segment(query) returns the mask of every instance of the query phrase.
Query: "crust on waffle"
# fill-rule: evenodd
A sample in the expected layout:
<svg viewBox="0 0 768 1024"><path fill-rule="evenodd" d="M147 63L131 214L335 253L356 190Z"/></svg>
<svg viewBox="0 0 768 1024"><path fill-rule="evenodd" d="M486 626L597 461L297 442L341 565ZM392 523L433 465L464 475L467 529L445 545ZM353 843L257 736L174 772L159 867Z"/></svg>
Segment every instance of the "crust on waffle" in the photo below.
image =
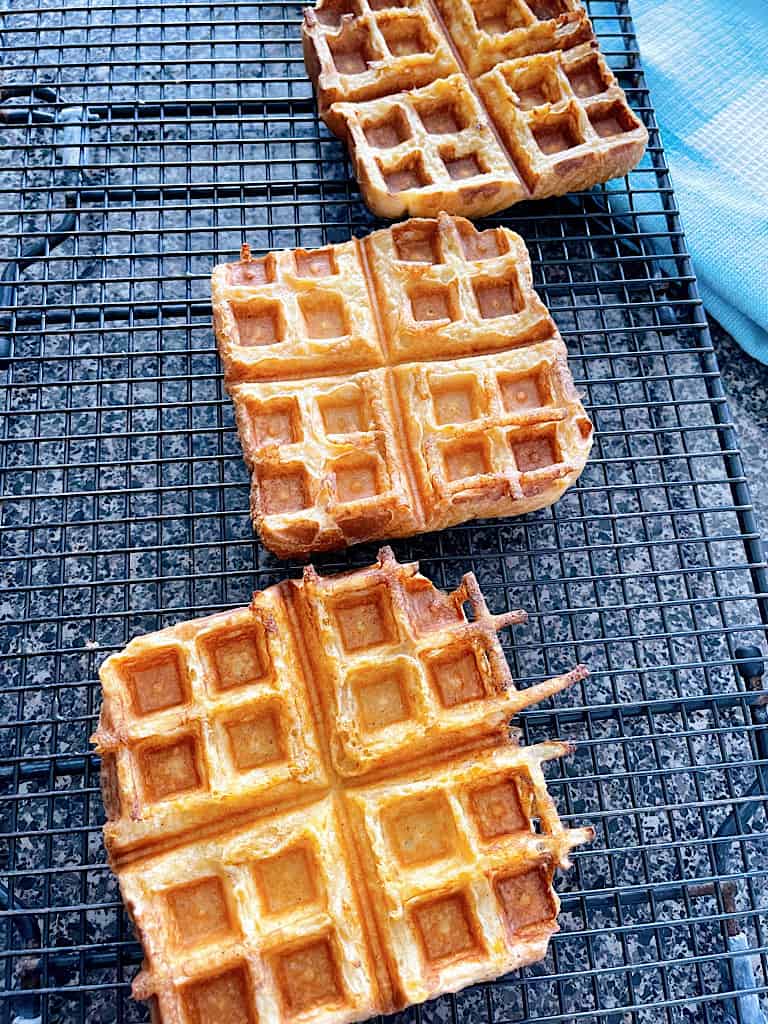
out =
<svg viewBox="0 0 768 1024"><path fill-rule="evenodd" d="M625 175L641 159L647 140L646 129L628 106L623 93L601 54L588 42L564 53L556 52L503 62L477 80L477 88L494 120L500 135L531 193L538 199L591 187L594 183ZM520 96L530 95L529 106L521 107Z"/></svg>
<svg viewBox="0 0 768 1024"><path fill-rule="evenodd" d="M255 262L247 251L240 262L215 268L213 289L216 329L244 456L251 473L251 515L264 543L280 557L301 556L354 543L435 530L477 517L521 514L551 504L577 479L591 448L592 430L568 371L565 348L552 319L533 288L530 260L521 238L505 228L478 232L469 221L442 214L435 220L415 219L371 235L357 243L357 263L334 281L336 303L347 309L365 288L367 306L358 302L358 319L372 325L367 340L370 368L346 375L348 351L327 344L321 370L334 376L265 381L263 364L249 365L250 352L235 334L233 307L247 303L265 287L237 285L271 260L284 267L317 262L320 270L340 265L335 250L349 251L347 245L310 252L279 253ZM279 346L291 377L295 352L303 353L304 337L285 335Z"/></svg>
<svg viewBox="0 0 768 1024"><path fill-rule="evenodd" d="M473 759L447 765L438 770L350 792L351 818L356 835L362 835L363 862L368 889L385 937L386 950L405 1002L415 1003L495 977L543 958L551 935L558 930L556 919L561 904L551 884L556 867L568 867L571 848L593 838L591 829L565 829L547 792L541 764L571 751L567 744L551 742L521 749L510 744L477 754ZM535 834L530 821L539 816L543 835Z"/></svg>
<svg viewBox="0 0 768 1024"><path fill-rule="evenodd" d="M375 232L369 236L367 249L378 309L391 364L424 359L444 359L503 350L533 343L558 334L554 323L534 288L530 260L523 238L504 227L479 232L466 220L441 215L436 222L414 219L389 230Z"/></svg>
<svg viewBox="0 0 768 1024"><path fill-rule="evenodd" d="M534 0L530 4L523 0L435 0L439 13L469 75L473 79L505 60L553 51L567 51L580 44L594 41L592 26L579 0Z"/></svg>
<svg viewBox="0 0 768 1024"><path fill-rule="evenodd" d="M421 757L486 738L496 742L506 739L508 721L519 709L571 685L573 676L560 676L523 691L516 690L496 633L502 628L527 621L522 611L491 615L473 574L467 574L458 588L448 596L440 592L418 570L417 564L399 565L385 548L377 565L363 573L321 578L311 566L305 569L302 582L294 585L295 603L320 694L334 772L345 778L400 769L405 758Z"/></svg>
<svg viewBox="0 0 768 1024"><path fill-rule="evenodd" d="M266 808L326 786L305 689L296 668L297 657L280 591L273 589L254 595L252 606L190 622L133 640L124 651L107 659L100 672L104 701L98 730L94 738L102 758L102 776L109 820L105 828L105 843L111 852L140 848L160 834L169 836L205 826L225 813L232 816L259 805Z"/></svg>
<svg viewBox="0 0 768 1024"><path fill-rule="evenodd" d="M273 253L261 259L250 259L247 246L239 263L216 266L212 278L213 309L220 354L228 380L290 378L323 373L330 357L337 372L382 364L384 360L378 344L356 240L324 250L305 251L300 249Z"/></svg>
<svg viewBox="0 0 768 1024"><path fill-rule="evenodd" d="M396 219L406 214L419 217L433 217L442 212L473 217L512 205L528 196L528 190L489 124L477 97L462 75L456 74L410 92L402 92L365 103L335 103L325 118L334 131L347 139L356 174L366 205L380 216Z"/></svg>
<svg viewBox="0 0 768 1024"><path fill-rule="evenodd" d="M302 33L305 63L311 78L318 83L318 93L323 112L339 100L359 101L371 99L405 88L417 87L459 71L458 64L432 10L424 0L409 0L401 5L383 3L379 0L330 0L315 9L306 9Z"/></svg>
<svg viewBox="0 0 768 1024"><path fill-rule="evenodd" d="M408 535L418 531L419 524L402 464L404 459L393 429L397 416L388 386L388 371L376 370L345 378L291 383L244 384L231 389L244 458L252 473L251 516L267 546L277 553L294 554L299 543L308 551L339 548L365 539ZM298 496L292 506L287 498L281 505L276 497L280 486L290 489L294 480Z"/></svg>
<svg viewBox="0 0 768 1024"><path fill-rule="evenodd" d="M320 111L329 128L347 142L365 203L380 217L429 216L442 211L475 217L493 213L521 200L543 198L585 188L629 172L641 158L647 143L647 130L628 106L624 93L599 51L590 22L579 0L433 0L409 0L405 7L390 7L386 0L352 0L321 0L314 9L305 9L303 35L306 67L316 89ZM399 18L424 28L397 31L413 45L389 50L381 43L377 23L397 23ZM421 39L439 39L428 53L417 53ZM339 72L339 61L350 73Z"/></svg>
<svg viewBox="0 0 768 1024"><path fill-rule="evenodd" d="M404 421L423 506L430 508L430 529L443 529L463 521L469 506L477 517L493 517L511 514L521 515L556 501L578 478L590 450L592 432L567 369L565 347L555 339L517 352L437 364L399 367L394 371L402 404L412 412Z"/></svg>
<svg viewBox="0 0 768 1024"><path fill-rule="evenodd" d="M559 902L552 885L555 868L568 866L570 849L592 838L592 829L563 827L546 787L541 763L570 753L570 746L556 741L522 749L505 725L515 711L586 678L584 667L521 691L514 688L496 631L526 620L521 611L491 615L471 573L451 595L440 592L411 564L399 565L386 547L373 567L333 577L321 577L310 566L300 579L257 593L251 606L173 627L133 641L101 667L104 703L95 742L103 759L133 759L133 771L104 771L107 850L146 957L132 989L136 998L148 1000L156 1024L280 1024L298 1019L324 1024L348 1024L498 975L541 958L556 927ZM265 742L262 727L242 709L297 693L309 716L302 724L313 783L296 788L276 788L267 804L254 780L292 761L282 733ZM226 784L204 790L205 815L185 792L164 789L179 769L136 756L137 742L166 749L177 723L206 732L206 761ZM226 736L216 725L232 714L234 693L236 735ZM245 790L230 770L233 756L253 783ZM160 799L144 805L147 784Z"/></svg>

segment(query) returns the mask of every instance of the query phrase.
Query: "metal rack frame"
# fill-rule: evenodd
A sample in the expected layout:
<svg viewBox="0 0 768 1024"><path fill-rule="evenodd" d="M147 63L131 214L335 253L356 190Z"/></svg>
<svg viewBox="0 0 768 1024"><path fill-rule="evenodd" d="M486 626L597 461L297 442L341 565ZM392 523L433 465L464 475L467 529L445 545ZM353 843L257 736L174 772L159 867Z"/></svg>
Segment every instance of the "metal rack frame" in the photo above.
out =
<svg viewBox="0 0 768 1024"><path fill-rule="evenodd" d="M0 94L0 132L6 151L0 174L0 570L3 586L0 709L0 1021L131 1021L147 1019L128 992L140 956L103 855L98 766L87 745L99 706L98 664L134 634L247 601L250 592L299 569L271 558L254 540L248 518L247 481L210 329L209 269L248 241L254 251L328 244L378 226L362 205L343 147L319 124L300 57L300 4L222 0L218 3L11 0L1 31L6 71ZM551 769L550 790L568 823L596 825L598 837L560 880L562 929L541 965L408 1012L416 1021L756 1022L768 984L765 712L762 659L768 615L768 576L738 448L680 224L625 0L591 0L590 11L604 51L652 136L646 158L627 180L583 194L516 207L496 220L521 232L530 247L538 290L557 318L597 433L595 452L580 482L554 508L518 520L474 524L395 545L399 558L417 558L439 586L453 586L468 568L476 572L493 610L526 607L531 624L505 639L514 673L526 683L586 660L593 674L580 688L520 717L526 741L557 735L580 744L569 764ZM326 571L363 565L373 557L370 546L318 560Z"/></svg>

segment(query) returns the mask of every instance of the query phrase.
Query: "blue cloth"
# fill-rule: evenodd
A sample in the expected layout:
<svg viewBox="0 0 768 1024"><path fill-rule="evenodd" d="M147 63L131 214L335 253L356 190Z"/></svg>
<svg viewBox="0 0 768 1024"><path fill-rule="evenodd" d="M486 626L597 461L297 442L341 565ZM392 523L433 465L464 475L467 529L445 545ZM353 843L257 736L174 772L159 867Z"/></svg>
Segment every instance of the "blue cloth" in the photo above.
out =
<svg viewBox="0 0 768 1024"><path fill-rule="evenodd" d="M632 0L631 8L643 66L660 127L687 242L692 255L705 307L748 353L768 364L768 2L757 0Z"/></svg>

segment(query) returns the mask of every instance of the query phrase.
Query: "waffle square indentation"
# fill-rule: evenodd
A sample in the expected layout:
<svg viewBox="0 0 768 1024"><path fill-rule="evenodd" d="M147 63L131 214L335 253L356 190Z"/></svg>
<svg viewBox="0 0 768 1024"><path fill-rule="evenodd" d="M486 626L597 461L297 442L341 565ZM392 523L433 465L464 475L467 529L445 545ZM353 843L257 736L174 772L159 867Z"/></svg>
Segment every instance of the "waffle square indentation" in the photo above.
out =
<svg viewBox="0 0 768 1024"><path fill-rule="evenodd" d="M411 716L411 711L408 690L407 670L403 665L396 662L373 669L367 669L352 677L352 685L355 696L363 729L367 732L374 733L392 724L406 720Z"/></svg>
<svg viewBox="0 0 768 1024"><path fill-rule="evenodd" d="M463 958L479 953L480 947L466 896L461 892L452 895L423 903L413 913L427 961L434 962Z"/></svg>
<svg viewBox="0 0 768 1024"><path fill-rule="evenodd" d="M317 902L319 897L318 880L318 866L314 856L306 844L301 844L292 847L274 856L254 863L253 870L266 914L278 915L308 907Z"/></svg>
<svg viewBox="0 0 768 1024"><path fill-rule="evenodd" d="M269 658L263 628L260 624L245 628L232 630L226 629L209 634L200 641L210 668L210 679L214 690L227 690L238 687L254 685L267 680L270 674Z"/></svg>
<svg viewBox="0 0 768 1024"><path fill-rule="evenodd" d="M470 804L476 826L483 839L489 840L529 828L530 822L523 810L517 786L512 778L495 782L488 786L479 787L471 793Z"/></svg>
<svg viewBox="0 0 768 1024"><path fill-rule="evenodd" d="M556 916L556 908L548 879L542 869L535 869L524 873L501 878L496 881L496 890L503 913L511 931L516 932L531 925L548 922Z"/></svg>
<svg viewBox="0 0 768 1024"><path fill-rule="evenodd" d="M385 819L390 842L400 863L408 867L442 859L453 854L456 848L456 835L454 819L449 803L443 794L435 793L424 797L417 797L402 801L386 813Z"/></svg>
<svg viewBox="0 0 768 1024"><path fill-rule="evenodd" d="M155 802L185 793L200 789L203 783L199 767L197 740L191 733L172 742L143 747L138 754L144 789L150 802Z"/></svg>
<svg viewBox="0 0 768 1024"><path fill-rule="evenodd" d="M345 650L352 653L392 643L396 640L397 631L390 604L389 596L383 588L378 588L358 597L350 597L337 603L334 610L337 627Z"/></svg>
<svg viewBox="0 0 768 1024"><path fill-rule="evenodd" d="M166 894L169 916L173 926L173 941L178 948L189 949L202 944L221 940L236 933L224 886L220 877L213 876L170 890Z"/></svg>
<svg viewBox="0 0 768 1024"><path fill-rule="evenodd" d="M344 995L339 972L331 942L326 937L279 954L276 961L276 972L278 976L282 997L289 1012L293 1015L302 1013L325 1004L340 1002Z"/></svg>
<svg viewBox="0 0 768 1024"><path fill-rule="evenodd" d="M431 657L428 662L431 679L443 705L447 708L481 699L484 695L484 686L474 649L470 647L461 647L455 650Z"/></svg>
<svg viewBox="0 0 768 1024"><path fill-rule="evenodd" d="M146 715L159 711L182 705L189 700L189 685L183 660L183 656L179 650L173 648L164 653L156 653L146 658L127 664L123 671L128 684L135 713L139 715Z"/></svg>
<svg viewBox="0 0 768 1024"><path fill-rule="evenodd" d="M286 756L280 713L277 707L270 706L256 711L238 711L237 716L225 723L233 763L238 771L243 772L284 761Z"/></svg>
<svg viewBox="0 0 768 1024"><path fill-rule="evenodd" d="M226 1024L257 1024L255 1011L253 1007L246 965L242 964L217 975L187 983L181 990L186 1019L191 1024L209 1024L226 1021Z"/></svg>

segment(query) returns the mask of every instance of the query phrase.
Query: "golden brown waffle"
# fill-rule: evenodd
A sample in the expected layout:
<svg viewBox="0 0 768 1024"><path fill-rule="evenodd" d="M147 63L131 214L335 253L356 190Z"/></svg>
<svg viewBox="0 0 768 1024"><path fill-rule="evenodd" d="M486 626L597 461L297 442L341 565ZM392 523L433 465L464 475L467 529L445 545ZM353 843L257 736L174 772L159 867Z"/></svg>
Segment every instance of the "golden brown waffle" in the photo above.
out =
<svg viewBox="0 0 768 1024"><path fill-rule="evenodd" d="M506 726L513 713L586 677L584 667L521 691L514 687L497 635L499 628L524 621L523 612L491 615L471 573L452 595L438 592L413 564L400 565L385 548L374 567L325 579L308 567L302 581L288 581L256 594L250 607L188 622L133 641L101 667L104 701L95 743L103 761L107 850L146 956L133 995L150 1001L155 1024L280 1024L298 1019L324 1024L359 1020L505 973L542 957L556 925L559 902L552 885L555 868L567 866L570 849L592 837L592 829L565 829L546 790L541 763L568 753L569 745L553 741L522 749Z"/></svg>
<svg viewBox="0 0 768 1024"><path fill-rule="evenodd" d="M495 212L524 199L541 198L586 188L628 172L639 161L647 143L647 130L627 105L626 97L600 52L587 15L578 0L403 0L323 0L305 11L303 30L305 62L317 93L320 112L331 130L347 141L365 202L375 214L386 217L432 216L441 211L475 217Z"/></svg>
<svg viewBox="0 0 768 1024"><path fill-rule="evenodd" d="M530 263L522 239L504 228L478 232L470 222L442 215L436 220L413 220L354 242L314 252L283 252L253 261L247 251L239 263L219 265L213 273L213 300L218 342L246 461L252 473L251 514L265 544L279 556L303 556L320 549L444 528L476 517L518 515L552 503L575 481L585 464L593 433L568 371L565 347L549 314L533 289ZM275 342L247 343L257 330L250 321L268 316L286 328ZM321 336L315 322L337 324L335 338ZM312 310L311 319L296 314L303 307Z"/></svg>

